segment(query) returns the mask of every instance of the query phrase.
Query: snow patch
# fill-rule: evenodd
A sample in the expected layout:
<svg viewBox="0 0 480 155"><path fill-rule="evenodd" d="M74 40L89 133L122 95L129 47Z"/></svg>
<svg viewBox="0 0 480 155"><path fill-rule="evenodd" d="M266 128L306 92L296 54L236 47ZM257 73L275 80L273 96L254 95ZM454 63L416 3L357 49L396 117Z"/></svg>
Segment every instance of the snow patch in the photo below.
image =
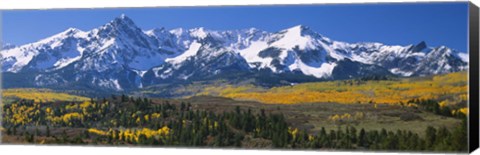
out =
<svg viewBox="0 0 480 155"><path fill-rule="evenodd" d="M305 64L302 61L298 60L297 61L289 66L287 67L291 70L299 70L306 75L310 75L319 78L326 78L331 76L334 68L335 68L336 64L337 63L323 63L319 66L321 67L312 67Z"/></svg>
<svg viewBox="0 0 480 155"><path fill-rule="evenodd" d="M409 77L407 76L411 76L413 73L414 72L403 71L398 68L392 68L394 69L390 69L389 71L394 74Z"/></svg>
<svg viewBox="0 0 480 155"><path fill-rule="evenodd" d="M197 28L190 30L190 35L197 38L202 39L206 38L208 34L203 27L199 27L201 28Z"/></svg>
<svg viewBox="0 0 480 155"><path fill-rule="evenodd" d="M457 54L459 58L463 61L468 63L469 61L469 54L468 53L464 53L460 52Z"/></svg>
<svg viewBox="0 0 480 155"><path fill-rule="evenodd" d="M7 70L9 72L13 72L15 73L19 71L32 60L33 57L38 54L38 51L28 50L22 50L27 47L21 46L23 47L11 49L4 51L2 51L2 58L5 59L9 59L11 64L12 64L10 69L9 67ZM11 61L14 60L16 61Z"/></svg>
<svg viewBox="0 0 480 155"><path fill-rule="evenodd" d="M144 71L140 70L134 70L132 71L137 72L135 73L141 77L143 77L147 71L145 69Z"/></svg>
<svg viewBox="0 0 480 155"><path fill-rule="evenodd" d="M98 85L104 87L114 89L118 91L119 91L123 90L120 85L118 81L118 79L107 79L109 80L100 79Z"/></svg>
<svg viewBox="0 0 480 155"><path fill-rule="evenodd" d="M166 62L168 62L175 65L176 64L178 64L184 61L188 58L192 56L195 56L198 52L198 51L202 45L202 44L199 43L195 41L196 42L191 43L190 47L184 52L180 55L176 57L172 58L168 58L167 57Z"/></svg>
<svg viewBox="0 0 480 155"><path fill-rule="evenodd" d="M260 41L254 41L256 42L252 42L250 46L242 50L239 50L238 53L248 62L250 67L258 67L256 66L253 64L258 63L262 64L259 67L262 68L268 67L272 60L272 58L266 57L267 58L262 58L258 56L259 52L267 48L268 48L268 44L266 42Z"/></svg>
<svg viewBox="0 0 480 155"><path fill-rule="evenodd" d="M170 77L171 76L172 76L173 73L172 70L173 72L172 68L169 68L160 75L158 76L163 79Z"/></svg>
<svg viewBox="0 0 480 155"><path fill-rule="evenodd" d="M346 57L338 53L332 48L324 43L320 41L318 43L327 51L330 56L337 60L342 60Z"/></svg>
<svg viewBox="0 0 480 155"><path fill-rule="evenodd" d="M311 39L313 39L309 36L302 36L302 26L296 26L289 29L282 31L284 33L282 38L279 40L273 43L272 46L282 47L289 50L297 46L302 50L309 46L311 46Z"/></svg>

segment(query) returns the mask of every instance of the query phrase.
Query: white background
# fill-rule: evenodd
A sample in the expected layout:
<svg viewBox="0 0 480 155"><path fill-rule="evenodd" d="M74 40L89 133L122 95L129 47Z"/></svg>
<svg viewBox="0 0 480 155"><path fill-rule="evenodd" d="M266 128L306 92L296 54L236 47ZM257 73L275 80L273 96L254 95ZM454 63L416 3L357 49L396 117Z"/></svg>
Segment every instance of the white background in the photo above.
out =
<svg viewBox="0 0 480 155"><path fill-rule="evenodd" d="M0 0L0 9L38 9L61 8L95 8L116 7L169 6L178 6L233 5L271 4L300 4L323 3L355 3L378 2L427 2L430 0L329 0L253 0ZM352 152L300 151L278 150L232 150L226 149L222 150L218 149L196 149L174 148L141 148L137 147L133 148L123 147L97 147L75 146L45 146L23 145L0 145L0 154L30 154L34 155L41 154L64 154L72 155L79 154L83 155L88 154L100 154L104 155L111 154L119 155L156 154L162 154L175 155L179 154L202 155L206 154L211 155L222 155L226 154L235 155L261 155L269 154L282 155L287 155L334 154L338 155L355 154L361 155L378 154L390 154L394 155L401 154L416 154L414 153L391 153L381 152L377 153L367 152ZM480 0L472 0L477 6L480 5ZM473 154L480 154L479 149ZM436 1L449 1L447 0L433 0Z"/></svg>

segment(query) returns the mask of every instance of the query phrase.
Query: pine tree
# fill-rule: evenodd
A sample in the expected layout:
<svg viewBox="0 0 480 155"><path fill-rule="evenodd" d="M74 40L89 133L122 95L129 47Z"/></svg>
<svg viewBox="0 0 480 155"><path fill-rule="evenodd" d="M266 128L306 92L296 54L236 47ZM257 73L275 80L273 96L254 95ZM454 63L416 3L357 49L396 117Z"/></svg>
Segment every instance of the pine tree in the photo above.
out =
<svg viewBox="0 0 480 155"><path fill-rule="evenodd" d="M124 94L122 94L121 101L121 102L125 102L128 101L128 97Z"/></svg>
<svg viewBox="0 0 480 155"><path fill-rule="evenodd" d="M85 138L90 138L90 136L88 130L84 130L84 134L83 134Z"/></svg>
<svg viewBox="0 0 480 155"><path fill-rule="evenodd" d="M350 137L349 135L350 139L350 142L353 143L357 143L357 131L355 127L351 126L350 131Z"/></svg>
<svg viewBox="0 0 480 155"><path fill-rule="evenodd" d="M362 128L360 131L358 138L357 145L361 147L365 147L367 146L366 143L366 135L365 135L366 133L364 129Z"/></svg>
<svg viewBox="0 0 480 155"><path fill-rule="evenodd" d="M465 117L462 121L461 125L455 128L452 133L452 147L454 151L467 151L468 149L468 145L466 145L468 141L467 124L467 120Z"/></svg>
<svg viewBox="0 0 480 155"><path fill-rule="evenodd" d="M428 126L425 132L425 137L426 147L427 149L431 149L433 146L435 142L436 136L436 129L434 127L430 126Z"/></svg>

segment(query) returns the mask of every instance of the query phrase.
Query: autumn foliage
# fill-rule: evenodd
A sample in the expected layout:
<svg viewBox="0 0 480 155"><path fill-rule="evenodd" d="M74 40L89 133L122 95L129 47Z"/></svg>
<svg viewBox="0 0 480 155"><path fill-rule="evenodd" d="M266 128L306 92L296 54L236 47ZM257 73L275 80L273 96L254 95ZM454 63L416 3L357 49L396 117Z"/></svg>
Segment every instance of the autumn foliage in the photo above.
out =
<svg viewBox="0 0 480 155"><path fill-rule="evenodd" d="M3 90L2 95L3 98L18 98L30 100L34 100L36 102L43 102L62 101L85 101L90 99L85 97L80 96L72 95L65 93L60 93L47 89L32 89L22 88L18 88L16 89L7 89Z"/></svg>
<svg viewBox="0 0 480 155"><path fill-rule="evenodd" d="M413 78L390 80L372 80L368 81L356 80L336 81L309 83L305 83L289 86L276 87L262 90L249 86L240 86L237 88L231 85L217 88L218 90L211 88L206 89L208 93L204 92L203 94L217 94L221 96L238 99L247 100L255 100L263 103L278 104L315 103L322 103L329 102L350 104L359 103L376 103L397 104L400 102L406 102L412 99L440 99L446 96L451 96L454 100L450 101L457 103L467 100L468 88L467 72L458 72L455 73L440 75L428 78Z"/></svg>

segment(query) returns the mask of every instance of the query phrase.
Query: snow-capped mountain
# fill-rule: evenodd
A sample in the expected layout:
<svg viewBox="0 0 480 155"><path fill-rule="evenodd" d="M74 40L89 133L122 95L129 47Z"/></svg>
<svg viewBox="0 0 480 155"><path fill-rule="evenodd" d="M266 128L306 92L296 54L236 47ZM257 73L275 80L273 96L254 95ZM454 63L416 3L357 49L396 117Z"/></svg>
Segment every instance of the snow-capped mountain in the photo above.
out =
<svg viewBox="0 0 480 155"><path fill-rule="evenodd" d="M276 32L267 32L253 28L227 31L216 31L203 28L185 29L180 28L169 30L162 28L145 31L136 26L134 22L124 14L104 25L89 31L83 31L73 28L36 42L20 46L15 46L2 49L0 60L5 82L13 81L21 76L27 80L17 86L50 87L74 87L97 88L110 90L123 91L133 90L152 85L203 80L225 79L230 80L257 80L271 77L286 82L302 82L306 80L345 79L376 75L419 76L448 73L468 69L468 54L444 46L436 47L430 47L424 42L405 46L393 45L386 45L379 43L349 43L332 40L312 30L308 27L300 25ZM14 82L8 86L17 87Z"/></svg>
<svg viewBox="0 0 480 155"><path fill-rule="evenodd" d="M13 48L17 47L16 46L12 44L6 43L2 43L1 46L1 50L5 50Z"/></svg>

